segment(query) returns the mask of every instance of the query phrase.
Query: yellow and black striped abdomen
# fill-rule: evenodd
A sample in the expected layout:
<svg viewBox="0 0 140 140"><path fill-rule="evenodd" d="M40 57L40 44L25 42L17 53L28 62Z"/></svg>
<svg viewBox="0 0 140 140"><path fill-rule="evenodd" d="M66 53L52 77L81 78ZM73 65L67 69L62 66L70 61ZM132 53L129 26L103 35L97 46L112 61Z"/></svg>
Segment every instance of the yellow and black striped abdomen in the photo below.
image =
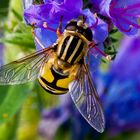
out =
<svg viewBox="0 0 140 140"><path fill-rule="evenodd" d="M65 62L67 62L71 64L72 65L79 62L83 56L84 51L85 47L85 43L84 42L80 37L72 35L68 35L70 36L67 36L64 38L63 39L58 45L58 49L57 52L58 58L64 61Z"/></svg>
<svg viewBox="0 0 140 140"><path fill-rule="evenodd" d="M39 80L39 82L44 89L48 92L50 93L59 95L60 94L64 94L68 92L68 89L69 83L73 81L74 79L73 75L71 74L64 74L62 69L62 71L61 71L55 68L51 60L47 62L42 69L41 75L40 76L38 80Z"/></svg>

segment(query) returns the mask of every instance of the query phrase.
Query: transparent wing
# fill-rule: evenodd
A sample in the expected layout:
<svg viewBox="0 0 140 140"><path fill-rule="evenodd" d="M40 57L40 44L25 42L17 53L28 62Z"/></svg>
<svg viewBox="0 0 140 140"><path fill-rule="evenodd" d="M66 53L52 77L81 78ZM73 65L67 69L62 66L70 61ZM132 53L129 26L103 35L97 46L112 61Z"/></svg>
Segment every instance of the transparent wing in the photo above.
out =
<svg viewBox="0 0 140 140"><path fill-rule="evenodd" d="M14 61L10 63L0 67L0 85L8 85L19 84L35 80L39 76L41 68L44 64L44 63L48 61L49 55L51 53L49 53L52 49L52 47L51 47L38 51L34 53L16 61Z"/></svg>
<svg viewBox="0 0 140 140"><path fill-rule="evenodd" d="M87 66L86 65L82 65L84 66L80 67L79 72L75 81L70 84L70 88L69 91L73 100L79 111L82 115L92 127L96 129L100 133L104 131L105 123L105 121L103 111L99 101L99 99L96 91L92 80Z"/></svg>

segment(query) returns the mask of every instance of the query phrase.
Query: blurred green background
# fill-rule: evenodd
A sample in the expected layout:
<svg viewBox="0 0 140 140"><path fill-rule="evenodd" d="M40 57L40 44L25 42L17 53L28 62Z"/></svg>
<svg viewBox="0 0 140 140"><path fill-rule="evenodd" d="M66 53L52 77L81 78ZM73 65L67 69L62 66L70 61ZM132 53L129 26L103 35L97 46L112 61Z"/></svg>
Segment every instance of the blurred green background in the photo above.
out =
<svg viewBox="0 0 140 140"><path fill-rule="evenodd" d="M49 137L42 136L39 132L39 126L42 119L42 110L52 108L59 105L59 97L52 95L46 93L40 86L37 81L23 85L9 86L0 86L0 140L54 140L52 139L59 140L67 140L72 139L73 132L72 131L73 127L68 126L72 123L69 123L61 126L56 132L54 137ZM4 44L0 44L0 51L4 51L3 56L0 56L3 61L3 63L7 63L22 57L35 51L35 46L31 32L31 28L24 23L23 18L23 8L20 0L1 0L0 3L0 42ZM140 136L139 132L123 133L110 137L105 131L103 134L99 134L90 128L88 131L85 130L87 134L83 139L88 140L110 140L108 139L115 140L139 140ZM103 64L104 69L108 65ZM75 134L75 139L77 137ZM81 139L76 139L79 140Z"/></svg>

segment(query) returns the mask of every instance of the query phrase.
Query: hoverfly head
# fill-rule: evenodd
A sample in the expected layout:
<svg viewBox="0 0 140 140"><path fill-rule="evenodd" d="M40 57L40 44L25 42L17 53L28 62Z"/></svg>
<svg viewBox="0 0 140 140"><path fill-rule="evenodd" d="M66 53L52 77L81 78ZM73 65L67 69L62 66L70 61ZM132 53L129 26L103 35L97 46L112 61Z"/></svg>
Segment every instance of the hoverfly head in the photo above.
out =
<svg viewBox="0 0 140 140"><path fill-rule="evenodd" d="M86 17L82 15L83 16L79 16L78 20L74 20L74 19L69 21L66 26L65 29L70 31L74 31L79 33L83 35L87 40L92 41L92 37L93 37L91 29L90 29L86 23Z"/></svg>

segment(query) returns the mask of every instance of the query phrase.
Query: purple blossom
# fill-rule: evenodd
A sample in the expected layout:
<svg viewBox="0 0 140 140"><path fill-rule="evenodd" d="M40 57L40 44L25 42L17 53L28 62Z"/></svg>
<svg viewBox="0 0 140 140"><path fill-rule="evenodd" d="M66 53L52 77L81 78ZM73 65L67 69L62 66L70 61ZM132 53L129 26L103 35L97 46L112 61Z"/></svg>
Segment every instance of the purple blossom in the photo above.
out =
<svg viewBox="0 0 140 140"><path fill-rule="evenodd" d="M68 111L63 108L63 106L55 108L54 108L50 110L44 110L42 115L42 119L40 123L39 130L39 132L41 136L50 140L53 140L57 131L59 127L67 121L69 117L69 115Z"/></svg>
<svg viewBox="0 0 140 140"><path fill-rule="evenodd" d="M45 3L40 5L31 5L29 8L24 11L24 17L28 24L34 23L37 25L35 26L41 27L43 24L43 22L47 22L48 25L54 24L58 24L59 20L60 20L60 16L63 16L63 22L65 22L65 23L70 20L77 17L81 14L82 8L82 0L74 1L66 0L62 0L58 2L59 1L53 0L44 0Z"/></svg>
<svg viewBox="0 0 140 140"><path fill-rule="evenodd" d="M101 4L100 5L101 13L110 18L115 26L122 32L128 35L132 35L136 34L140 26L138 23L138 19L140 18L140 1L138 0L122 0L103 0Z"/></svg>
<svg viewBox="0 0 140 140"><path fill-rule="evenodd" d="M103 0L90 0L91 4L92 3L94 13L95 12L99 12L100 10L100 5L102 1Z"/></svg>
<svg viewBox="0 0 140 140"><path fill-rule="evenodd" d="M125 37L121 44L120 52L117 55L117 57L111 67L111 69L112 73L113 73L119 77L119 75L121 80L131 79L135 78L134 79L138 78L139 74L140 74L139 70L140 66L140 59L139 55L140 51L140 40L139 36L137 37ZM121 73L120 71L121 69Z"/></svg>
<svg viewBox="0 0 140 140"><path fill-rule="evenodd" d="M42 114L42 121L40 122L39 131L41 136L50 140L54 139L55 136L58 129L60 129L63 124L64 126L65 129L63 131L64 134L68 132L69 130L69 126L71 129L71 140L75 140L79 139L80 140L84 140L86 135L91 131L93 132L95 138L96 131L86 122L86 121L81 115L76 108L69 94L59 97L61 102L59 106L55 108L53 108L49 110L44 110ZM64 124L67 124L66 127Z"/></svg>
<svg viewBox="0 0 140 140"><path fill-rule="evenodd" d="M88 64L88 61L91 62L89 64L90 72L93 78L94 80L95 78L95 76L98 71L100 63L101 63L101 58L103 57L102 54L101 54L94 48L93 48L89 50L89 59L87 62ZM104 51L104 48L103 43L99 43L97 47L98 48L102 51Z"/></svg>
<svg viewBox="0 0 140 140"><path fill-rule="evenodd" d="M71 104L71 99L69 94L65 95L61 95L59 99L60 99L60 105L57 107L52 108L47 110L43 110L42 115L42 121L40 122L39 131L42 136L52 138L54 137L57 130L57 129L69 119L73 112L73 104Z"/></svg>
<svg viewBox="0 0 140 140"><path fill-rule="evenodd" d="M56 33L53 32L49 30L47 30L43 28L36 28L35 31L36 36L37 36L45 48L49 47L51 45L56 42L57 37ZM39 44L35 41L36 47L37 50L41 50L42 49Z"/></svg>
<svg viewBox="0 0 140 140"><path fill-rule="evenodd" d="M40 122L39 131L42 136L47 138L49 139L53 139L59 127L60 129L61 125L68 121L72 116L74 113L74 111L72 101L70 97L70 95L66 94L68 95L64 95L60 97L60 101L61 101L59 106L54 108L52 108L49 110L44 110L42 113L42 121Z"/></svg>
<svg viewBox="0 0 140 140"><path fill-rule="evenodd" d="M89 27L92 27L93 39L96 43L103 42L104 42L105 38L106 39L108 35L108 26L105 22L98 18L92 15L94 14L88 9L86 9L82 11L82 15L83 13L87 18L86 22L88 23Z"/></svg>
<svg viewBox="0 0 140 140"><path fill-rule="evenodd" d="M87 24L91 27L93 34L93 39L96 43L103 42L106 38L108 35L108 27L106 23L105 23L100 19L93 15L93 13L91 13L89 9L82 10L82 6L83 6L82 0L73 1L67 0L58 0L60 1L54 0L45 0L44 3L45 4L36 5L32 5L28 8L24 10L24 17L27 24L32 25L34 24L37 28L35 31L37 35L37 36L45 47L47 47L53 43L54 43L57 38L56 34L56 30L58 26L59 22L61 16L63 16L63 22L62 20L63 25L63 29L69 20L73 19L77 19L80 15L85 15ZM44 27L44 23L48 24L47 25L47 28ZM37 43L37 48L39 48L39 46Z"/></svg>
<svg viewBox="0 0 140 140"><path fill-rule="evenodd" d="M34 0L22 0L22 5L24 9L27 9L28 8L33 4Z"/></svg>
<svg viewBox="0 0 140 140"><path fill-rule="evenodd" d="M103 79L104 79L104 84L102 85L104 88L105 95L103 95L103 104L106 115L107 128L108 132L114 135L115 134L126 131L136 130L140 130L140 59L139 55L140 51L140 39L139 37L129 38L131 37L126 37L123 41L121 47L120 46L120 51L117 56L117 57L110 67L108 74L105 75Z"/></svg>

